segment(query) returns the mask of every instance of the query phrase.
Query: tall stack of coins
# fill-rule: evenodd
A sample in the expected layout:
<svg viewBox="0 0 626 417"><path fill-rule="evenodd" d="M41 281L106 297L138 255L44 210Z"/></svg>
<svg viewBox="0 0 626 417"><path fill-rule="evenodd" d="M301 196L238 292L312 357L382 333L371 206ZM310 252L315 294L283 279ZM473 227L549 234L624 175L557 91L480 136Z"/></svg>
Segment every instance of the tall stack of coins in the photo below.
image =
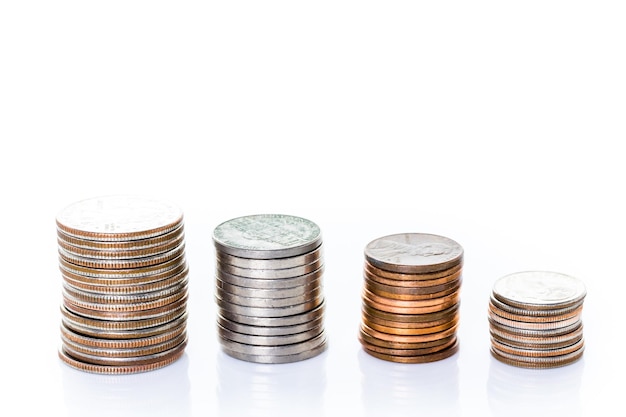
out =
<svg viewBox="0 0 626 417"><path fill-rule="evenodd" d="M70 366L88 372L106 374L125 374L142 372L160 368L176 361L183 353L186 345L187 297L188 268L185 256L183 214L179 208L167 202L134 196L107 196L80 201L64 208L56 217L60 269L63 280L61 338L59 357Z"/></svg>
<svg viewBox="0 0 626 417"><path fill-rule="evenodd" d="M460 292L462 277L463 249L457 242L445 237L431 234L406 233L382 237L369 243L365 249L364 284L362 299L362 321L359 334L359 339L365 351L375 357L393 362L408 363L425 363L444 359L456 353L459 345L456 334L459 321Z"/></svg>
<svg viewBox="0 0 626 417"><path fill-rule="evenodd" d="M298 361L314 357L326 349L326 336L323 323L324 301L322 281L324 269L321 230L315 223L299 217L275 214L261 214L241 217L224 222L214 229L213 238L216 251L216 300L218 307L217 327L223 351L230 356L246 361L260 363L285 363Z"/></svg>
<svg viewBox="0 0 626 417"><path fill-rule="evenodd" d="M559 273L547 271L525 271L504 276L497 280L493 287L488 309L491 339L491 352L494 357L504 363L525 368L550 368L562 366L575 362L582 356L584 349L583 328L581 316L586 290L582 281L574 277Z"/></svg>

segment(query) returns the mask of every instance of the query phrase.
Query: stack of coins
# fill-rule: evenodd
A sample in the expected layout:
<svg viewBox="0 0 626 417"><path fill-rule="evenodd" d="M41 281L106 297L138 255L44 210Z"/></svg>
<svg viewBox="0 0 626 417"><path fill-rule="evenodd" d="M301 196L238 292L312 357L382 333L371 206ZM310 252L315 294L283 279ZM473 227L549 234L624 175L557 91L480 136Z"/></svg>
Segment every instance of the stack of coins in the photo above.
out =
<svg viewBox="0 0 626 417"><path fill-rule="evenodd" d="M326 349L326 336L323 323L324 301L322 281L324 268L320 228L315 223L299 217L274 214L261 214L241 217L224 222L214 229L213 238L216 251L216 300L218 307L217 327L223 351L230 356L246 361L260 363L285 363L298 361L314 357Z"/></svg>
<svg viewBox="0 0 626 417"><path fill-rule="evenodd" d="M362 305L362 321L359 334L359 339L365 351L375 357L393 362L408 363L425 363L444 359L456 353L459 345L456 334L459 321L459 312L463 249L458 243L445 237L430 234L406 233L382 237L369 243L365 249L364 283Z"/></svg>
<svg viewBox="0 0 626 417"><path fill-rule="evenodd" d="M125 374L143 372L159 368L174 362L183 354L187 341L186 335L188 266L185 257L183 218L181 210L168 202L133 196L108 196L79 201L63 209L56 217L60 269L63 281L61 313L62 317L59 357L70 366L88 372L106 374Z"/></svg>
<svg viewBox="0 0 626 417"><path fill-rule="evenodd" d="M503 276L495 282L490 299L488 312L491 338L491 352L494 357L504 363L525 368L550 368L562 366L575 362L582 356L584 349L583 328L581 316L586 290L584 284L577 278L560 273L545 271L526 271Z"/></svg>

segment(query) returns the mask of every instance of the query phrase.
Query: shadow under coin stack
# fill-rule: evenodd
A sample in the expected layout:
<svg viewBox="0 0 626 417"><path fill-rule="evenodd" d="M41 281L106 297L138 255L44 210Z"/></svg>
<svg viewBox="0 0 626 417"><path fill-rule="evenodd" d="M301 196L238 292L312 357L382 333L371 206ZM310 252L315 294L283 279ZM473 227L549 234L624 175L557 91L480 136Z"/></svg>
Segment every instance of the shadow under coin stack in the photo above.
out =
<svg viewBox="0 0 626 417"><path fill-rule="evenodd" d="M60 358L70 366L88 372L104 374L128 374L153 370L172 363L182 356L187 342L186 320L188 269L185 255L183 216L180 209L166 202L133 196L108 196L80 201L65 208L58 214L56 219L60 268L63 279L63 292Z"/></svg>
<svg viewBox="0 0 626 417"><path fill-rule="evenodd" d="M574 362L582 356L584 350L583 327L581 317L586 290L584 284L579 279L560 273L545 271L524 271L504 276L495 282L490 299L488 311L492 346L491 353L497 359L510 365L527 368L552 368L566 365Z"/></svg>
<svg viewBox="0 0 626 417"><path fill-rule="evenodd" d="M246 361L260 363L285 363L303 360L316 356L325 350L327 346L323 320L324 300L322 280L324 268L320 228L314 222L294 216L271 214L263 214L240 217L225 222L214 228L213 239L216 251L216 301L219 308L217 320L218 331L223 351L230 356Z"/></svg>
<svg viewBox="0 0 626 417"><path fill-rule="evenodd" d="M456 334L459 321L460 292L462 277L463 249L458 243L445 237L430 234L406 233L383 237L370 242L365 249L364 283L362 305L362 321L359 334L359 339L365 351L372 356L388 361L404 363L425 363L445 359L456 353L459 345Z"/></svg>

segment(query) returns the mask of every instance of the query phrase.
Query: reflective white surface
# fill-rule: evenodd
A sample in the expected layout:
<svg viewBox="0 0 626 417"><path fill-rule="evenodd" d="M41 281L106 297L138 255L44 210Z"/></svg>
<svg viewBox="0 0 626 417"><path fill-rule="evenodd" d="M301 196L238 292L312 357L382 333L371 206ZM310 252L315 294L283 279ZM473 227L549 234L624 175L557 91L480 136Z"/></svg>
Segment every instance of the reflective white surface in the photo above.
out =
<svg viewBox="0 0 626 417"><path fill-rule="evenodd" d="M405 2L321 1L308 4L290 1L196 2L1 2L0 7L0 137L2 300L3 333L0 351L3 362L0 414L169 416L246 415L395 415L595 415L602 410L620 410L626 366L621 358L626 222L623 151L626 75L626 10L621 2L528 1L513 5L497 2ZM122 378L88 374L70 369L57 359L62 281L58 270L55 214L67 204L99 195L139 192L176 202L183 209L189 266L189 344L181 360L161 370ZM325 246L328 351L312 360L277 366L251 364L232 359L220 352L215 326L213 228L225 220L254 213L284 213L311 219L321 227ZM377 237L404 232L432 233L450 237L464 246L465 260L461 298L460 351L451 358L431 364L403 365L380 361L365 354L357 341L364 246ZM496 362L490 355L486 305L495 279L521 270L553 270L581 278L587 289L583 315L586 350L580 362L561 369L522 370Z"/></svg>

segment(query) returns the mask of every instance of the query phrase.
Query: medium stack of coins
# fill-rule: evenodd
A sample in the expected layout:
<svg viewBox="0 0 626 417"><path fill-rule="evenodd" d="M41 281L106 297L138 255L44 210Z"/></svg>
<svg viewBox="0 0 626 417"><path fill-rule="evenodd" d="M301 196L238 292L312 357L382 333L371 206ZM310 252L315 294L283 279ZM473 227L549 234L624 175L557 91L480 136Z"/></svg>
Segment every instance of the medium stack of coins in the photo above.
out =
<svg viewBox="0 0 626 417"><path fill-rule="evenodd" d="M246 361L260 363L285 363L298 361L314 357L326 349L326 336L323 323L324 301L322 281L324 268L320 227L311 221L293 216L273 214L263 214L240 217L224 222L215 228L213 236L216 252L216 300L219 310L217 320L218 333L223 351L230 356Z"/></svg>
<svg viewBox="0 0 626 417"><path fill-rule="evenodd" d="M584 349L583 328L581 316L586 290L584 285L579 279L560 273L545 271L525 271L504 276L495 282L490 299L488 312L491 338L491 352L494 357L504 363L525 368L550 368L562 366L575 362L582 356Z"/></svg>
<svg viewBox="0 0 626 417"><path fill-rule="evenodd" d="M456 334L459 321L459 312L463 249L458 243L445 237L430 234L406 233L382 237L369 243L365 249L364 283L362 305L362 321L359 334L359 339L365 351L372 356L388 361L404 363L423 363L437 361L451 356L457 352L459 345Z"/></svg>
<svg viewBox="0 0 626 417"><path fill-rule="evenodd" d="M60 358L70 366L88 372L106 374L128 374L153 370L174 362L183 354L186 344L188 266L185 257L183 218L181 210L170 203L134 196L108 196L80 201L68 206L59 213L56 218L60 269L63 280L63 291Z"/></svg>

